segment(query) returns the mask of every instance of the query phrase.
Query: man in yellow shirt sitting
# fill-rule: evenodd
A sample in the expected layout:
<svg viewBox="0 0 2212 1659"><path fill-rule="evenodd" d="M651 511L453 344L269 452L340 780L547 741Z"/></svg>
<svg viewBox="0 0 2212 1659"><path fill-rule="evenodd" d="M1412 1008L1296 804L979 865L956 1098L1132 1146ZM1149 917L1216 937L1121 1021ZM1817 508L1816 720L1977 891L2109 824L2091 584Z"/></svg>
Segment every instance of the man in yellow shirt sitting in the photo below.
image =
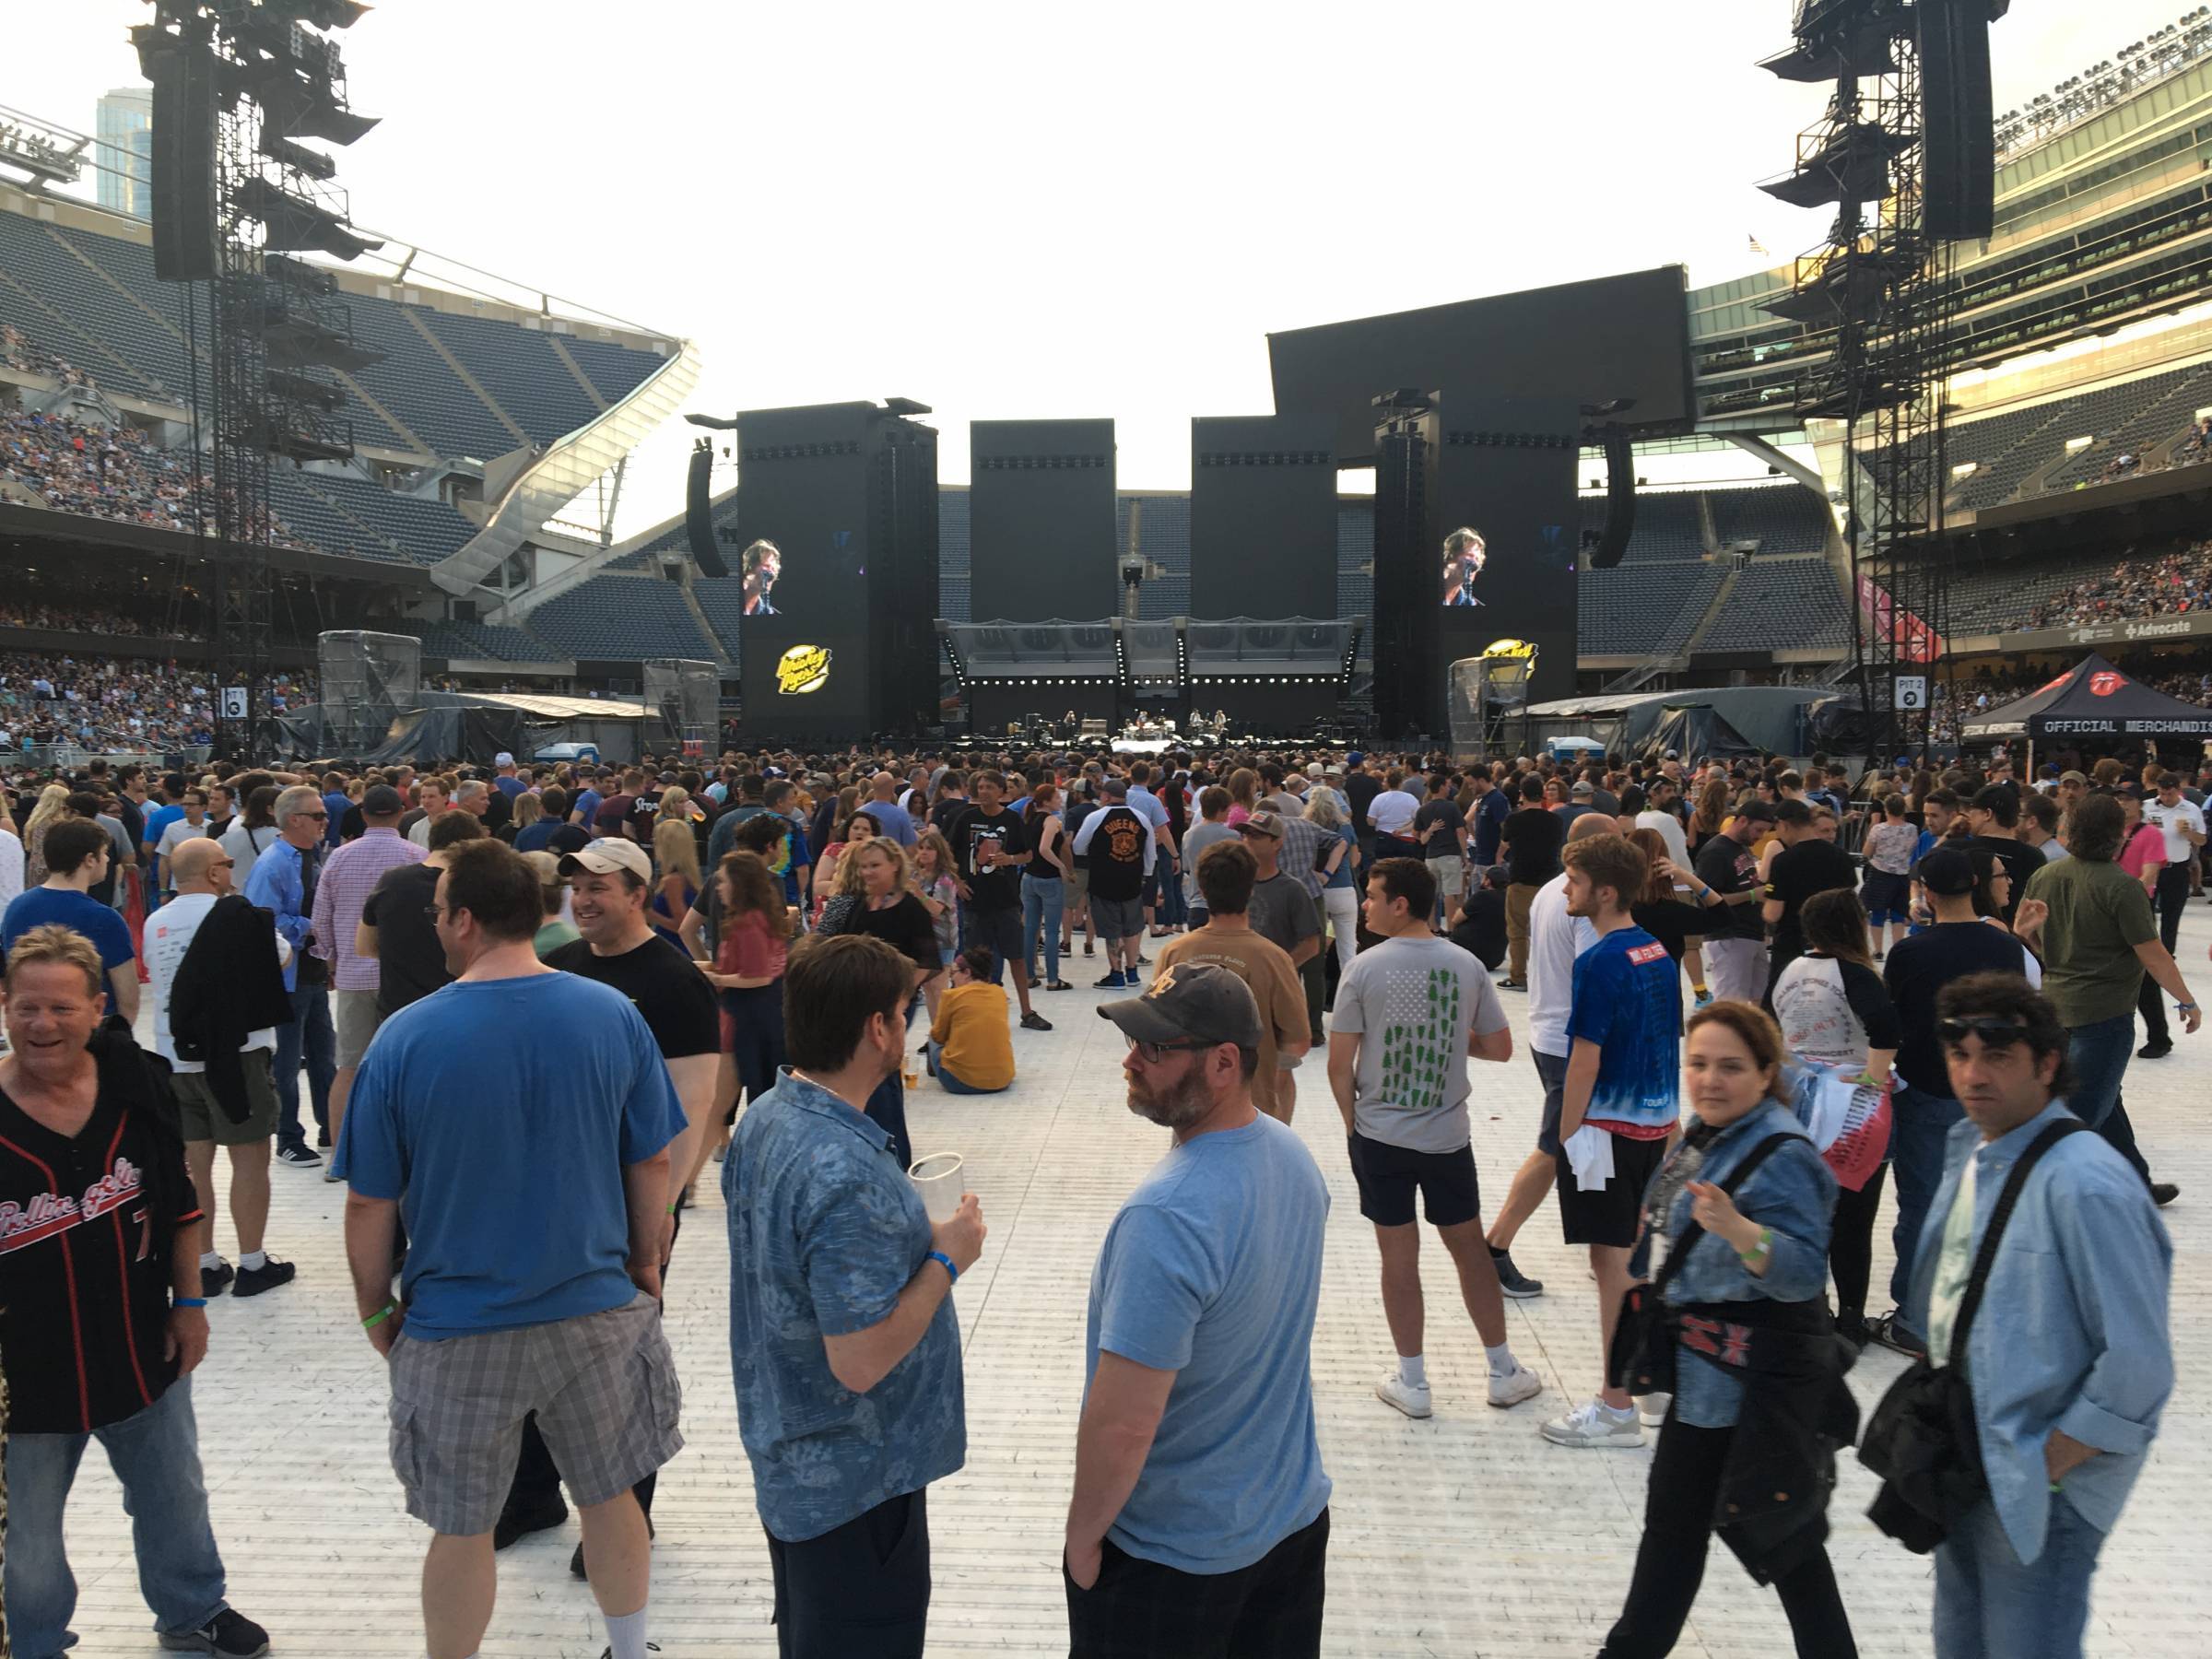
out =
<svg viewBox="0 0 2212 1659"><path fill-rule="evenodd" d="M992 982L993 953L974 946L955 958L949 987L943 994L930 1031L929 1068L948 1095L991 1094L1005 1091L1015 1079L1015 1066L1009 1034L1007 1000L1003 986Z"/></svg>

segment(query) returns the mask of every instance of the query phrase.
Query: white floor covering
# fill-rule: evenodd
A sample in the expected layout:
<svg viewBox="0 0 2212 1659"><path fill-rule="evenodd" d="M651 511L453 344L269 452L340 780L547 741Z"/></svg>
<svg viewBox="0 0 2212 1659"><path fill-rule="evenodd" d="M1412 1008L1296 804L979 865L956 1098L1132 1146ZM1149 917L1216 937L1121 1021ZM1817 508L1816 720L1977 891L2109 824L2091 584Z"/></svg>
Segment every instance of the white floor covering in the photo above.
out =
<svg viewBox="0 0 2212 1659"><path fill-rule="evenodd" d="M1593 1288L1547 1203L1524 1233L1515 1258L1549 1286L1542 1300L1509 1304L1512 1343L1550 1387L1511 1413L1486 1406L1482 1353L1433 1237L1424 1250L1435 1418L1412 1423L1374 1400L1371 1387L1389 1361L1371 1230L1359 1217L1342 1135L1317 1059L1301 1070L1298 1120L1335 1196L1313 1364L1324 1460L1335 1484L1325 1649L1332 1655L1479 1658L1594 1654L1630 1579L1650 1451L1563 1451L1538 1439L1537 1421L1591 1391L1597 1368ZM1058 1553L1081 1383L1086 1284L1098 1242L1121 1197L1162 1150L1162 1135L1125 1111L1119 1033L1094 1016L1096 963L1077 957L1067 972L1086 988L1038 999L1057 1030L1015 1035L1022 1079L1004 1097L957 1100L925 1084L909 1101L917 1150L963 1150L992 1230L984 1257L956 1291L966 1345L968 1466L933 1490L932 1654L1045 1654L1066 1652ZM357 1332L339 1239L342 1187L279 1167L269 1243L300 1267L296 1284L257 1300L213 1305L214 1350L194 1382L214 1514L236 1606L270 1628L278 1655L420 1655L417 1575L426 1533L406 1516L386 1458L382 1364ZM2172 1322L2181 1379L2150 1463L2096 1580L2089 1653L2194 1659L2212 1652L2211 1434L2203 1381L2212 1369L2212 1127L2204 1121L2212 1031L2159 1063L2132 1065L2125 1096L2155 1169L2184 1188L2167 1218L2177 1250ZM765 1555L731 1394L721 1199L708 1181L677 1252L666 1306L686 1394L686 1448L659 1486L652 1633L670 1659L773 1653ZM1896 1659L1929 1654L1930 1570L1864 1522L1872 1479L1847 1455L1830 1544L1862 1654ZM575 1523L505 1553L487 1659L595 1659L605 1643L587 1587L567 1574ZM70 1544L82 1591L79 1653L96 1659L156 1654L116 1488L95 1451L72 1501ZM1717 1546L1681 1655L1773 1659L1791 1651L1778 1606ZM1477 1066L1475 1145L1491 1207L1532 1139L1540 1093L1525 1053L1524 998L1506 994L1521 1051L1507 1067ZM2212 907L2198 902L2187 915L2181 955L2200 995L2212 992ZM1854 1376L1869 1406L1902 1364L1877 1348ZM1886 1210L1876 1268L1877 1305L1888 1271Z"/></svg>

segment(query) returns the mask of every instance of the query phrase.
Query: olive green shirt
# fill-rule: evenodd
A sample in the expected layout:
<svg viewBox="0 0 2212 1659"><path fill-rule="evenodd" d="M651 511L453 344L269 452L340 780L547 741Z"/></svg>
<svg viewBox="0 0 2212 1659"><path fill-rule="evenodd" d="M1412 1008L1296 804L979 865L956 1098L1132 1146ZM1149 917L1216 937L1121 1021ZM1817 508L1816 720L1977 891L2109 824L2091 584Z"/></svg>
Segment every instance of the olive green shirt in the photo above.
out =
<svg viewBox="0 0 2212 1659"><path fill-rule="evenodd" d="M2150 901L2142 883L2112 862L2067 857L2034 872L2027 885L2025 897L2043 901L2050 910L2037 940L2044 963L2044 993L2055 1006L2065 1026L2073 1029L2134 1013L2144 970L2134 947L2159 937Z"/></svg>

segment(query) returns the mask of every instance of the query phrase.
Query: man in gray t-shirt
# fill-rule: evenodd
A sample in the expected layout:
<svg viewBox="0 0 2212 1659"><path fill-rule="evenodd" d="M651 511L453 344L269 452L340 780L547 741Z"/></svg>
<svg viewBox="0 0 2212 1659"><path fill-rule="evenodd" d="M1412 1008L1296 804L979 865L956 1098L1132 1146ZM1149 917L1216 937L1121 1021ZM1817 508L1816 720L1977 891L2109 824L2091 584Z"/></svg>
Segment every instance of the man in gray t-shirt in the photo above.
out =
<svg viewBox="0 0 2212 1659"><path fill-rule="evenodd" d="M1183 836L1182 849L1182 877L1186 905L1194 912L1189 924L1194 932L1201 924L1206 904L1197 881L1198 862L1204 852L1212 845L1238 839L1236 832L1225 820L1233 798L1220 785L1209 785L1201 792L1197 800L1202 820L1190 826Z"/></svg>
<svg viewBox="0 0 2212 1659"><path fill-rule="evenodd" d="M1378 861L1369 875L1363 920L1383 941L1359 953L1339 982L1328 1046L1329 1082L1347 1127L1362 1215L1374 1224L1381 1258L1382 1302L1399 1360L1376 1386L1377 1397L1411 1418L1432 1412L1421 1347L1424 1319L1415 1197L1451 1256L1489 1362L1488 1403L1507 1407L1542 1393L1541 1381L1514 1359L1507 1343L1500 1281L1484 1234L1468 1120L1469 1057L1501 1063L1511 1058L1512 1040L1505 1013L1478 959L1430 932L1437 881L1423 860L1395 856Z"/></svg>

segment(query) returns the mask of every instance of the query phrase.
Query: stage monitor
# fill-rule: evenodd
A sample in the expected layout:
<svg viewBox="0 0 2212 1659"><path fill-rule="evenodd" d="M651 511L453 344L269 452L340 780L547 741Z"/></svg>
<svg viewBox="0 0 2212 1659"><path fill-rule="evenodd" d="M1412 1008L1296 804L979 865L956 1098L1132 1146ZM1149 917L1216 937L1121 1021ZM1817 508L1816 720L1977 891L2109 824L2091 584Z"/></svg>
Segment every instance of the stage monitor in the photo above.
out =
<svg viewBox="0 0 2212 1659"><path fill-rule="evenodd" d="M1504 398L1560 398L1580 406L1630 400L1630 406L1610 418L1641 437L1687 432L1694 423L1686 271L1680 265L1665 267L1269 335L1275 404L1278 414L1323 414L1334 418L1338 461L1361 465L1374 459L1375 396L1399 388Z"/></svg>
<svg viewBox="0 0 2212 1659"><path fill-rule="evenodd" d="M1117 570L1114 429L1112 419L981 420L971 425L971 616L976 619L1025 622L1112 616L1120 607Z"/></svg>
<svg viewBox="0 0 2212 1659"><path fill-rule="evenodd" d="M1218 619L1261 610L1271 616L1335 617L1337 606L1337 513L1334 423L1328 416L1309 414L1250 418L1198 418L1192 420L1191 570L1190 615Z"/></svg>

